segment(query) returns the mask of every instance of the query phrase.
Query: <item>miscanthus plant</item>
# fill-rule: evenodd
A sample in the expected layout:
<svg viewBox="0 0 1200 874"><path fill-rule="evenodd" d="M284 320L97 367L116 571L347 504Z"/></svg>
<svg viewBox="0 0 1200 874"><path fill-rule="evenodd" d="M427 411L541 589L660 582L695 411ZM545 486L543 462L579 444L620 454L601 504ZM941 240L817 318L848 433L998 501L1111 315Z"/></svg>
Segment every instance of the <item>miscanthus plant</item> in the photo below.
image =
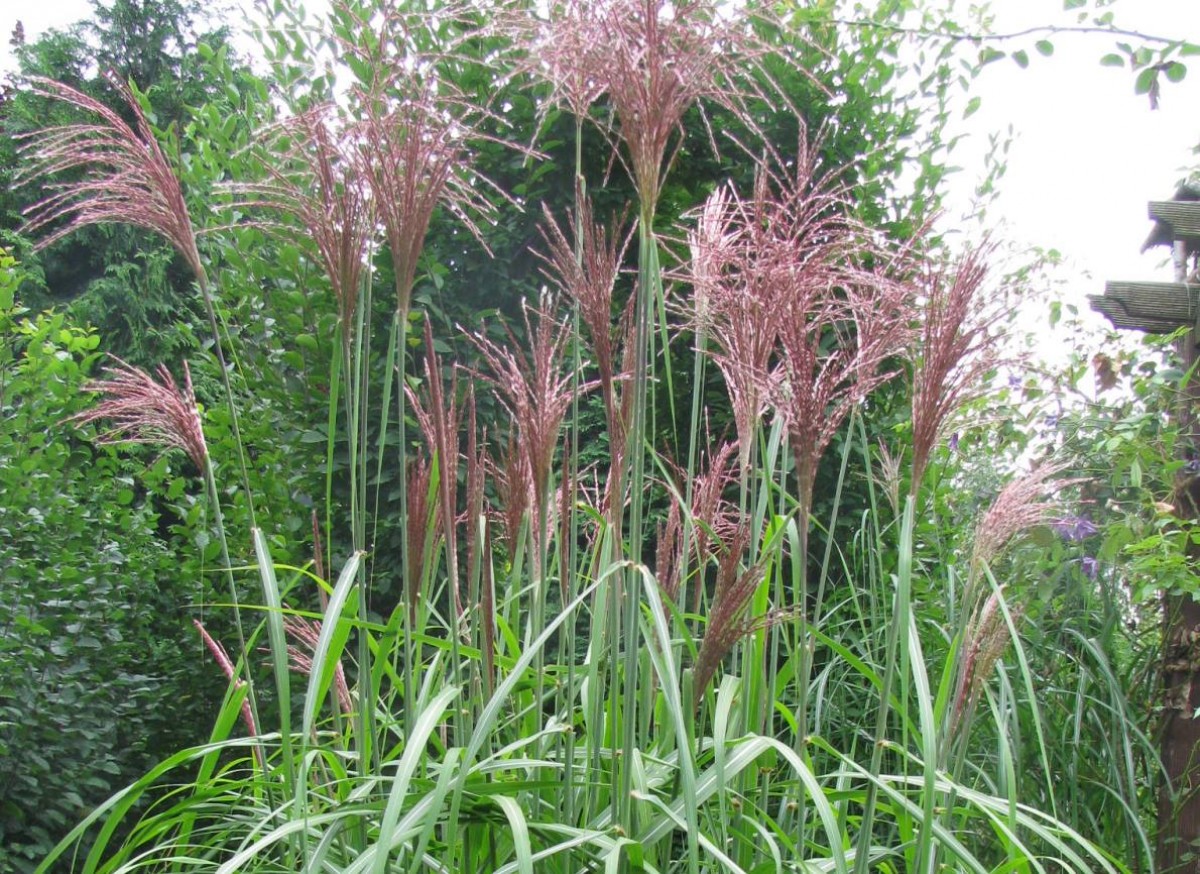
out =
<svg viewBox="0 0 1200 874"><path fill-rule="evenodd" d="M314 515L313 561L301 569L275 563L268 531L226 531L220 509L236 459L211 459L191 382L114 363L82 425L98 423L100 440L130 439L184 450L205 481L241 635L233 655L198 624L205 647L231 684L207 744L178 753L89 815L44 864L93 871L614 871L1121 870L1130 860L1101 845L1060 795L1057 771L1076 756L1041 705L1043 680L1024 641L1024 564L1007 556L1025 533L1054 519L1075 484L1046 463L1001 490L968 537L931 537L943 445L959 415L985 392L1001 327L984 246L953 259L925 238L890 244L854 219L850 193L803 132L796 143L713 142L754 165L750 190L725 183L673 233L656 227L656 208L688 113L700 100L736 113L771 90L769 47L755 35L782 26L744 8L700 0L509 4L482 26L471 3L418 12L347 0L334 4L326 40L353 73L333 100L290 110L261 133L262 172L229 186L243 220L304 245L338 316L328 375L326 506ZM537 247L547 287L514 329L473 337L480 365L447 373L431 321L410 319L425 233L439 209L484 243L498 191L472 164L476 149L503 143L533 161L537 143L455 85L478 42L498 47L487 61L577 117L577 136L599 117L615 172L629 172L639 201L626 215L602 216L589 198L578 158L575 208L566 216L547 215ZM64 85L30 85L87 113L87 120L28 138L32 174L61 185L28 215L47 243L79 223L129 221L161 233L180 250L211 310L224 278L208 266L178 180L133 89L117 82L134 124ZM685 460L656 445L655 395L672 388L669 345L693 342L696 377ZM373 560L385 470L398 470L403 560L393 569ZM912 398L910 420L882 447L868 436L864 416L873 392L888 385ZM214 312L212 346L232 415L255 391L226 360L237 340ZM708 428L702 374L717 370L736 428L722 437ZM1133 781L1112 783L1134 852L1146 844ZM858 477L867 482L868 508L856 524L838 518L841 488ZM1128 751L1140 744L1113 686L1101 701ZM813 516L820 465L839 469L830 519ZM372 612L372 588L388 574L400 595L387 615ZM602 430L611 451L599 465L580 464L580 444ZM373 274L382 257L391 265L392 293L373 301ZM586 433L579 400L597 394L603 422ZM476 403L486 392L505 416L485 428ZM237 578L259 584L254 604L239 601ZM815 527L854 534L844 542L811 537ZM636 237L637 272L622 271L630 238Z"/></svg>

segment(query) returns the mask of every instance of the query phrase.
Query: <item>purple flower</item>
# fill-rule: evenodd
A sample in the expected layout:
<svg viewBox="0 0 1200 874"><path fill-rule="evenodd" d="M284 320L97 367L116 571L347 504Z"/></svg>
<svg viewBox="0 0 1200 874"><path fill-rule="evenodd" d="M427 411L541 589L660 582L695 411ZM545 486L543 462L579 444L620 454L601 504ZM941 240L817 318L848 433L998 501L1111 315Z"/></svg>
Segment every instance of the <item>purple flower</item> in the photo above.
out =
<svg viewBox="0 0 1200 874"><path fill-rule="evenodd" d="M1063 539L1070 542L1080 542L1091 536L1096 534L1099 530L1097 526L1087 518L1079 516L1070 516L1050 522L1051 528Z"/></svg>
<svg viewBox="0 0 1200 874"><path fill-rule="evenodd" d="M959 447L960 436L958 432L954 432L950 437L948 442L948 446L951 452L958 452Z"/></svg>
<svg viewBox="0 0 1200 874"><path fill-rule="evenodd" d="M1089 556L1084 556L1081 560L1080 564L1083 572L1089 579L1095 579L1098 573L1099 568L1099 564L1096 558Z"/></svg>

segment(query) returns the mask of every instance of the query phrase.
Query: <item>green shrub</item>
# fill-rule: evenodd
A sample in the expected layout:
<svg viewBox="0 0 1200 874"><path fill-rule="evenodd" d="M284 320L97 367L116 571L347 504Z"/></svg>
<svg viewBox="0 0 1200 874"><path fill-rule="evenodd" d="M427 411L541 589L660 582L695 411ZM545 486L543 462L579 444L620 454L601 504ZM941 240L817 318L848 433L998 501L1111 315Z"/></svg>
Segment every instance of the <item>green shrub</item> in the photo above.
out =
<svg viewBox="0 0 1200 874"><path fill-rule="evenodd" d="M188 715L210 708L189 664L200 657L184 615L203 595L203 580L179 572L177 560L158 535L159 515L131 477L144 463L119 459L112 450L77 439L62 420L88 404L81 387L96 361L99 337L52 312L27 317L13 301L19 272L10 258L0 256L0 511L0 575L5 607L0 624L0 767L7 788L0 798L0 872L30 870L79 817L157 760L163 750L187 741L208 722ZM168 474L166 458L153 463L158 475Z"/></svg>

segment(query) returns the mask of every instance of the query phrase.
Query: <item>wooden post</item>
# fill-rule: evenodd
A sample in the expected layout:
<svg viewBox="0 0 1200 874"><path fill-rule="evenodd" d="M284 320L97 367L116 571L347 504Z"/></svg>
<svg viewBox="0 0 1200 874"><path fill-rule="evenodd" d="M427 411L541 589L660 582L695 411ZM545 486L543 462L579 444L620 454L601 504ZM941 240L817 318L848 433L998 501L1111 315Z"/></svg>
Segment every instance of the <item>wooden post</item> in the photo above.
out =
<svg viewBox="0 0 1200 874"><path fill-rule="evenodd" d="M1189 594L1179 595L1163 594L1163 657L1162 670L1163 698L1160 749L1168 783L1160 789L1158 804L1157 866L1159 871L1174 874L1200 874L1200 719L1195 715L1200 712L1200 604ZM1179 516L1191 520L1200 519L1200 477L1188 473L1177 487L1176 503ZM1189 380L1178 415L1186 446L1196 445L1196 407L1200 396L1195 378ZM1197 345L1200 340L1200 323L1195 323L1192 332L1181 340L1177 350L1186 374L1191 375L1197 360ZM1184 283L1187 277L1187 248L1184 241L1177 239L1173 249L1176 281ZM1193 564L1200 560L1200 552L1194 544L1187 548Z"/></svg>
<svg viewBox="0 0 1200 874"><path fill-rule="evenodd" d="M1158 800L1156 868L1168 874L1200 874L1200 717L1200 603L1192 595L1163 595L1162 717L1159 729L1161 758L1168 782L1160 790ZM1106 316L1115 327L1167 334L1187 325L1192 330L1178 342L1177 352L1189 380L1176 415L1186 452L1200 447L1197 412L1200 408L1200 383L1195 374L1200 336L1200 286L1188 280L1188 256L1200 256L1200 204L1194 196L1181 194L1174 201L1150 202L1148 215L1157 223L1145 247L1172 242L1175 271L1175 283L1108 282L1104 294L1090 297L1093 308ZM1200 474L1186 473L1176 485L1176 508L1181 519L1200 520ZM1200 569L1200 546L1188 545L1188 556L1194 568Z"/></svg>

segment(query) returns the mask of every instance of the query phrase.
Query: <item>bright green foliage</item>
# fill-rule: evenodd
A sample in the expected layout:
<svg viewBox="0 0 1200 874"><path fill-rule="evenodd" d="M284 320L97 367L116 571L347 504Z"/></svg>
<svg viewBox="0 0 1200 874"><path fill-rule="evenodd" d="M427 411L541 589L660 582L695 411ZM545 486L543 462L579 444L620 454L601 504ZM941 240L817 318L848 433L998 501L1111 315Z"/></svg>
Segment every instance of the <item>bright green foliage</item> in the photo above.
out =
<svg viewBox="0 0 1200 874"><path fill-rule="evenodd" d="M6 787L0 806L0 872L31 870L73 822L172 748L195 737L193 726L211 706L213 686L193 676L197 653L185 615L188 605L208 600L205 579L179 572L178 561L158 536L159 511L135 478L153 461L153 478L162 479L174 459L122 461L112 450L81 441L62 419L87 407L80 387L97 360L98 336L70 324L61 313L26 314L12 299L21 275L9 257L0 254L0 567L5 593L4 619L0 624L0 764Z"/></svg>

